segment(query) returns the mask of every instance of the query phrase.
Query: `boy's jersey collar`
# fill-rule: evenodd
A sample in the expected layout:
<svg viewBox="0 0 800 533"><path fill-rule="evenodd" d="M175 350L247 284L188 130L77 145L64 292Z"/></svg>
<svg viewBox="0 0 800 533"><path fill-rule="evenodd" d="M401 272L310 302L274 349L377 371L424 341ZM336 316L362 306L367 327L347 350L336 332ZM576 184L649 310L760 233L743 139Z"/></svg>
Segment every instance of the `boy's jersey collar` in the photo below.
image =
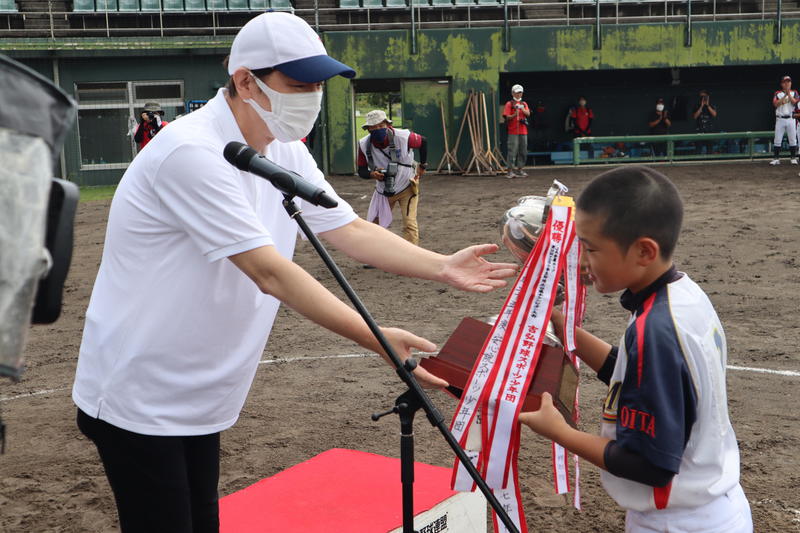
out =
<svg viewBox="0 0 800 533"><path fill-rule="evenodd" d="M669 269L652 283L644 289L637 293L633 293L629 289L624 291L620 298L621 305L627 310L634 313L644 302L649 296L656 292L664 286L670 283L678 280L683 277L683 273L677 271L673 264Z"/></svg>

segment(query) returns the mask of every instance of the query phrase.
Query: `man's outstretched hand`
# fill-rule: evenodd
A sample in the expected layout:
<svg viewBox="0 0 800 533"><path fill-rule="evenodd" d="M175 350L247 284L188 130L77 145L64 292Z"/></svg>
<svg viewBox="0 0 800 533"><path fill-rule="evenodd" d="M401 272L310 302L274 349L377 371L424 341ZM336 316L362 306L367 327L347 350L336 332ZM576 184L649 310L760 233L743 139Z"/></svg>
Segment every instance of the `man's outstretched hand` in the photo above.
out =
<svg viewBox="0 0 800 533"><path fill-rule="evenodd" d="M425 352L432 352L436 350L436 345L428 340L417 336L407 331L397 328L381 328L384 335L400 359L404 361L411 356L411 350L416 349ZM423 388L444 388L448 386L448 382L432 374L422 367L418 365L413 372L415 377ZM388 357L380 347L377 351L388 361Z"/></svg>
<svg viewBox="0 0 800 533"><path fill-rule="evenodd" d="M518 267L513 263L493 263L485 260L483 256L497 252L500 247L495 244L484 244L467 247L447 257L441 272L442 281L461 290L484 293L507 286L506 279L516 275Z"/></svg>

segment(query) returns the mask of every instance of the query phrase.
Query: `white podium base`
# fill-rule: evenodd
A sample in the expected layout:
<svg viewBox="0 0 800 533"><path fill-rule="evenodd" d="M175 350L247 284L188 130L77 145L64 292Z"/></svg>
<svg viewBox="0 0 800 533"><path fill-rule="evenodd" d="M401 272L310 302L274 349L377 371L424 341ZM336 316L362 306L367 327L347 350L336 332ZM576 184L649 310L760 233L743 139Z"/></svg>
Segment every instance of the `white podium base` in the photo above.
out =
<svg viewBox="0 0 800 533"><path fill-rule="evenodd" d="M414 527L419 533L487 533L487 506L485 498L479 491L475 493L459 493L450 497L429 510L415 516ZM402 533L402 524L399 528L394 529L389 533Z"/></svg>

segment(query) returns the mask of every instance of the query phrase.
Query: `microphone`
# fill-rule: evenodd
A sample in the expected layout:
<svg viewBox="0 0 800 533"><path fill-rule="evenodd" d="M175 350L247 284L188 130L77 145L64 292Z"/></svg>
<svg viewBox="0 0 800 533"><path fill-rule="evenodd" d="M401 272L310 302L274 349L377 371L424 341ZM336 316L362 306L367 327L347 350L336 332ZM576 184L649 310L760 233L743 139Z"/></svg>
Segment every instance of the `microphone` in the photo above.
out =
<svg viewBox="0 0 800 533"><path fill-rule="evenodd" d="M290 196L296 196L315 205L327 208L338 207L338 202L326 194L324 190L310 183L294 172L285 169L261 155L248 145L236 141L227 143L224 149L223 154L226 160L240 170L246 171L268 180L276 188L283 193Z"/></svg>

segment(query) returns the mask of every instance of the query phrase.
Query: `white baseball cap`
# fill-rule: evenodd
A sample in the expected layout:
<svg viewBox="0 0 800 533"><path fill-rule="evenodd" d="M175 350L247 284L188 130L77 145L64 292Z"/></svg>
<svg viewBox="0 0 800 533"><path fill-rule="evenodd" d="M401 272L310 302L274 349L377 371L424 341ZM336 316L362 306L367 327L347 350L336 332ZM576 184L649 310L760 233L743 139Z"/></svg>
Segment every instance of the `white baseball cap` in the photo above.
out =
<svg viewBox="0 0 800 533"><path fill-rule="evenodd" d="M392 121L387 118L385 111L381 110L373 110L368 112L365 118L365 124L361 126L363 130L370 126L374 126L379 124L385 121L389 124L392 124Z"/></svg>
<svg viewBox="0 0 800 533"><path fill-rule="evenodd" d="M314 83L326 80L337 75L352 79L356 73L352 68L328 56L325 48L320 38L304 20L292 14L284 12L268 12L259 15L249 21L240 30L232 43L228 65L228 72L231 76L238 68L245 67L251 70L273 68L298 81L306 83Z"/></svg>
<svg viewBox="0 0 800 533"><path fill-rule="evenodd" d="M521 85L517 84L516 84L512 86L511 90L512 94L514 93L523 92L523 88Z"/></svg>

